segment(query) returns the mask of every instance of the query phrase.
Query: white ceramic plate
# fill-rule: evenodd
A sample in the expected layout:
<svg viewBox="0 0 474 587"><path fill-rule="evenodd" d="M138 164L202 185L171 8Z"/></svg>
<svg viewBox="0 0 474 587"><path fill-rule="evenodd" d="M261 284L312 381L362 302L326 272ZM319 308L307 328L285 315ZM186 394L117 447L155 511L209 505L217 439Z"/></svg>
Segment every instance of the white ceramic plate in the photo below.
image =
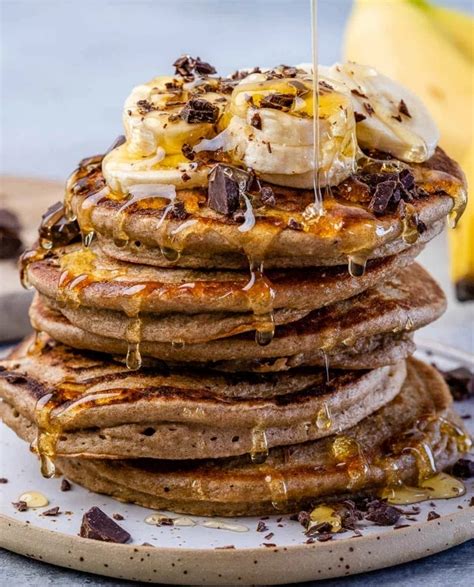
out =
<svg viewBox="0 0 474 587"><path fill-rule="evenodd" d="M305 544L306 538L299 523L277 515L265 520L268 531L257 533L256 528L259 518L236 518L225 522L238 524L244 532L202 526L210 519L191 516L196 525L175 527L147 525L144 521L151 511L137 506L120 503L108 497L92 493L76 485L68 492L60 492L60 479L46 480L41 477L36 458L10 430L3 426L0 430L2 445L0 476L8 479L8 483L1 485L0 543L12 551L65 567L121 578L151 582L181 584L278 584L336 577L367 571L417 559L451 547L474 537L474 508L468 505L474 495L474 479L466 482L467 492L464 496L449 500L437 500L434 507L427 502L419 504L420 513L404 523L402 528L368 526L366 522L361 527L362 537L356 537L352 531L336 536L330 541ZM83 513L93 506L98 506L109 515L119 512L125 519L118 523L132 535L133 542L124 546L79 538L78 534ZM434 343L419 340L419 355L443 368L449 368L463 364L473 367L473 357L446 348L438 349ZM27 490L36 490L48 497L50 505L41 509L19 512L10 504ZM473 415L466 423L474 435L474 401L457 403L458 412ZM42 511L57 505L63 513L56 517L42 517ZM441 518L427 522L427 514L434 508Z"/></svg>

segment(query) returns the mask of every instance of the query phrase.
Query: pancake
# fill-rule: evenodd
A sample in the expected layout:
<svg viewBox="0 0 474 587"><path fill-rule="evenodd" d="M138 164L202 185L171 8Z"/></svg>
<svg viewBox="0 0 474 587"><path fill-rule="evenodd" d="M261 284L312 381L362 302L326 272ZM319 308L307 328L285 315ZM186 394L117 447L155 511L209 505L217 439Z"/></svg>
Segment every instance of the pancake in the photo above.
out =
<svg viewBox="0 0 474 587"><path fill-rule="evenodd" d="M373 492L389 483L402 482L411 484L451 465L468 449L468 440L457 417L450 411L451 397L445 383L435 369L411 358L408 362L408 375L400 393L388 404L342 434L294 446L271 449L265 464L253 464L248 456L234 458L177 462L149 459L116 461L60 458L57 463L65 476L91 490L146 507L200 515L262 515L297 511L316 501L337 499L343 496ZM15 430L24 440L31 441L36 433L26 417L18 416Z"/></svg>
<svg viewBox="0 0 474 587"><path fill-rule="evenodd" d="M352 426L391 400L399 392L406 375L405 363L366 371L331 371L327 374L324 369L297 370L291 373L226 377L212 372L176 371L150 368L134 373L124 370L123 366L104 357L97 363L60 345L46 345L37 353L27 353L25 344L9 360L3 362L4 370L0 372L0 395L3 399L2 416L6 424L16 429L21 415L55 438L54 452L58 455L77 456L93 458L126 458L149 457L164 459L213 458L251 453L255 458L264 456L269 447L304 442L325 436ZM36 412L37 401L42 408Z"/></svg>
<svg viewBox="0 0 474 587"><path fill-rule="evenodd" d="M165 269L115 261L100 254L96 247L83 251L78 244L52 251L45 259L31 263L28 267L28 279L32 286L49 298L56 299L61 295L64 300L80 306L127 312L133 304L140 305L141 311L159 314L179 313L190 314L248 313L251 309L251 292L248 287L250 276L248 271L203 271L175 268ZM274 309L313 310L334 302L351 297L384 280L397 270L410 264L423 247L416 245L401 254L368 262L364 275L352 277L345 266L265 271L265 276L271 285L274 295L272 303ZM64 269L68 272L64 287L59 286L60 278ZM70 287L72 280L85 276L77 285L77 291ZM134 301L134 290L139 299Z"/></svg>
<svg viewBox="0 0 474 587"><path fill-rule="evenodd" d="M272 342L265 346L257 345L250 333L234 336L221 340L180 345L153 340L162 336L159 326L155 327L153 315L142 316L142 329L140 335L140 350L142 355L168 361L191 362L248 361L305 355L309 361L321 356L321 349L329 356L359 346L361 353L367 348L375 349L385 338L398 338L401 333L411 332L432 321L443 313L446 303L444 295L439 287L424 269L415 264L397 272L383 283L355 297L325 307L315 311L299 321L277 327ZM126 339L127 321L109 319L109 314L97 312L95 320L90 314L79 326L76 321L80 315L74 309L60 308L74 323L65 318L62 313L48 308L37 296L30 309L30 318L35 329L46 332L55 339L74 347L126 355L129 345ZM183 338L186 334L186 321L193 318L183 317Z"/></svg>
<svg viewBox="0 0 474 587"><path fill-rule="evenodd" d="M416 238L414 226L423 227L425 238L434 236L439 228L439 224L464 196L466 188L464 175L457 164L439 148L428 162L410 165L422 197L411 198L410 208L397 213L386 213L375 216L361 200L353 201L358 177L351 177L325 197L325 215L309 222L302 213L314 200L314 191L272 186L276 205L255 208L252 212L255 222L251 230L239 230L243 222L216 212L207 206L207 192L202 189L181 189L177 193L179 215L164 198L128 199L108 191L102 175L100 158L84 167L80 167L70 182L70 204L84 233L96 233L107 255L146 264L231 268L248 266L248 258L259 262L264 259L266 268L315 265L323 266L344 264L351 255L373 258L394 254L409 247ZM379 162L382 170L387 162ZM140 254L143 246L146 254ZM125 247L127 251L117 252Z"/></svg>

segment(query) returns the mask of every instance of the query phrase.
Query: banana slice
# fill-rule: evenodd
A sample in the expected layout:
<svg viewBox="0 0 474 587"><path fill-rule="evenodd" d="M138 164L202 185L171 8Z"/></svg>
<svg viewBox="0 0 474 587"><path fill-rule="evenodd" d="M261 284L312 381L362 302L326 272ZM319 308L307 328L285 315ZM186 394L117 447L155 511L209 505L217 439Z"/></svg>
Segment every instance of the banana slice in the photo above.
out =
<svg viewBox="0 0 474 587"><path fill-rule="evenodd" d="M345 64L336 64L330 67L319 67L320 76L330 84L335 82L342 85L350 94L355 112L365 117L357 123L357 138L360 146L378 149L406 162L424 162L432 156L439 141L439 130L421 100L410 91L389 78L379 73L373 68L350 62Z"/></svg>
<svg viewBox="0 0 474 587"><path fill-rule="evenodd" d="M264 179L276 184L310 189L313 185L313 101L311 80L304 71L303 76L297 79L268 79L262 74L251 75L235 88L231 100L230 108L233 115L227 130L230 150L235 163L251 167ZM320 95L319 108L319 169L321 185L337 185L353 172L357 150L355 131L355 120L351 101L345 93L326 90ZM286 105L281 109L268 106L283 97Z"/></svg>

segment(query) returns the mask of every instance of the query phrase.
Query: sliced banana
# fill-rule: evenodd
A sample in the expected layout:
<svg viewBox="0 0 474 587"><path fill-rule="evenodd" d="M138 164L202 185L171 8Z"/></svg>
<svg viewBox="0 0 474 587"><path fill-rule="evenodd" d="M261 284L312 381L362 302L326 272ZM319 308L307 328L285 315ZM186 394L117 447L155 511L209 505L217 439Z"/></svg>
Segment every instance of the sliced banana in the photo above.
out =
<svg viewBox="0 0 474 587"><path fill-rule="evenodd" d="M433 155L439 140L439 132L432 118L420 99L409 90L387 77L381 74L371 67L350 62L345 64L336 64L330 67L319 67L320 76L330 84L335 82L342 85L351 97L355 112L366 117L357 123L357 139L361 147L378 149L406 162L424 162Z"/></svg>

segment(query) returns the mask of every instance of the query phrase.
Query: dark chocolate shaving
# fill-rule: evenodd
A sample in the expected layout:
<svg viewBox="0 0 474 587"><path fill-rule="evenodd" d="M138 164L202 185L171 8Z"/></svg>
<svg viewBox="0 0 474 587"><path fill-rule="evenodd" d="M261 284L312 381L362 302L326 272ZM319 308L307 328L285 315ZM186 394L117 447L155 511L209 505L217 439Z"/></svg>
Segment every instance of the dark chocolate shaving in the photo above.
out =
<svg viewBox="0 0 474 587"><path fill-rule="evenodd" d="M216 73L216 69L208 63L203 61L198 57L194 58L186 54L179 57L173 64L175 68L175 73L185 78L190 78L194 77L194 73L197 73L201 75L208 75Z"/></svg>
<svg viewBox="0 0 474 587"><path fill-rule="evenodd" d="M370 117L375 112L373 108L370 103L366 102L364 102L363 105L365 109L369 115Z"/></svg>
<svg viewBox="0 0 474 587"><path fill-rule="evenodd" d="M387 504L385 501L376 499L369 503L365 519L370 521L379 526L392 526L398 522L402 513L400 509Z"/></svg>
<svg viewBox="0 0 474 587"><path fill-rule="evenodd" d="M56 506L47 510L42 513L43 516L51 516L51 517L59 515L61 513L60 510L59 506Z"/></svg>
<svg viewBox="0 0 474 587"><path fill-rule="evenodd" d="M85 513L83 517L79 535L82 537L101 541L117 543L127 543L131 538L130 534L113 521L113 519L108 516L101 510L97 507L92 507L89 511Z"/></svg>
<svg viewBox="0 0 474 587"><path fill-rule="evenodd" d="M260 105L263 108L270 108L279 110L284 111L288 111L293 104L295 96L292 94L277 93L271 94L262 98Z"/></svg>
<svg viewBox="0 0 474 587"><path fill-rule="evenodd" d="M181 118L190 124L199 123L215 123L219 116L219 108L206 100L199 98L193 98L187 102L187 103L180 113Z"/></svg>
<svg viewBox="0 0 474 587"><path fill-rule="evenodd" d="M367 95L357 89L352 89L351 92L355 96L367 99L368 97Z"/></svg>
<svg viewBox="0 0 474 587"><path fill-rule="evenodd" d="M264 532L268 530L268 528L264 522L265 521L259 520L256 529L257 532Z"/></svg>
<svg viewBox="0 0 474 587"><path fill-rule="evenodd" d="M195 156L195 154L192 147L188 143L184 143L181 150L183 154L186 158L190 160L194 160Z"/></svg>
<svg viewBox="0 0 474 587"><path fill-rule="evenodd" d="M358 112L354 112L355 119L356 123L360 122L366 119L367 117L363 114Z"/></svg>
<svg viewBox="0 0 474 587"><path fill-rule="evenodd" d="M20 501L16 502L12 502L12 504L17 511L22 512L26 511L28 510L28 506L26 502L24 501Z"/></svg>
<svg viewBox="0 0 474 587"><path fill-rule="evenodd" d="M427 517L427 521L431 521L440 518L440 515L438 514L434 511L429 511Z"/></svg>
<svg viewBox="0 0 474 587"><path fill-rule="evenodd" d="M260 130L262 129L262 120L260 114L257 112L255 112L252 116L250 122L251 126Z"/></svg>
<svg viewBox="0 0 474 587"><path fill-rule="evenodd" d="M406 104L403 99L401 99L399 104L398 109L400 113L410 118L411 118L411 114L410 114Z"/></svg>

